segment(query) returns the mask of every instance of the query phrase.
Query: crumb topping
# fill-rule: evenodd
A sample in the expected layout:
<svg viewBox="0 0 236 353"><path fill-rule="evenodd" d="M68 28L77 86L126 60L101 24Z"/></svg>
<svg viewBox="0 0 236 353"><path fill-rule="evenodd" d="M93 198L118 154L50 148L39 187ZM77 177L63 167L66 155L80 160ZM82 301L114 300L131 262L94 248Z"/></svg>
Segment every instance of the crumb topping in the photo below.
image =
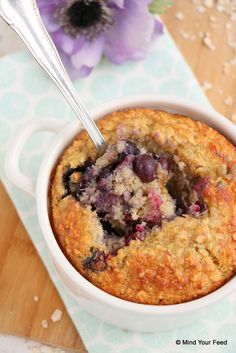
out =
<svg viewBox="0 0 236 353"><path fill-rule="evenodd" d="M88 160L81 166L65 170L63 177L65 192L64 197L71 195L81 204L96 213L103 230L103 241L107 248L106 254L95 249L91 249L91 256L84 261L84 266L95 271L102 271L106 269L106 258L108 254L116 255L118 250L124 246L128 246L131 240L137 240L142 241L146 238L153 228L160 228L164 222L169 222L180 216L190 215L198 218L207 212L207 206L203 199L203 192L209 182L207 178L197 178L189 173L184 162L177 157L162 150L154 152L138 145L128 139L110 146L104 154L95 161Z"/></svg>

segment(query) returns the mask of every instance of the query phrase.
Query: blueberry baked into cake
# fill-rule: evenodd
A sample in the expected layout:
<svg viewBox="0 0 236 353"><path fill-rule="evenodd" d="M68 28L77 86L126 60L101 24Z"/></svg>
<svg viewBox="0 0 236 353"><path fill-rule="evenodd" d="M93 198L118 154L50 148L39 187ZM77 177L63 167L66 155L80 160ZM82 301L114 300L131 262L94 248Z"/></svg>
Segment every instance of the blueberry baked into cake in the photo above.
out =
<svg viewBox="0 0 236 353"><path fill-rule="evenodd" d="M129 109L115 112L99 120L98 126L109 145L105 153L100 157L85 130L80 132L60 158L52 175L50 195L51 222L58 242L63 252L76 269L87 279L96 286L117 297L137 303L159 305L174 304L188 301L205 295L221 286L236 273L236 148L216 131L204 124L186 117L148 109Z"/></svg>

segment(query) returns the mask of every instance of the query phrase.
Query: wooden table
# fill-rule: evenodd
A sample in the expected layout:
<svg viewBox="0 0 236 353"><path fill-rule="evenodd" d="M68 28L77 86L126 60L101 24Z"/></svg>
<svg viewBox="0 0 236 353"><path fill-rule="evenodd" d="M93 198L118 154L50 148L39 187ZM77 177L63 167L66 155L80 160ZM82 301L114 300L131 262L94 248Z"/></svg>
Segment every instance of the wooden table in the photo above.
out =
<svg viewBox="0 0 236 353"><path fill-rule="evenodd" d="M9 333L31 338L55 345L68 348L80 352L86 352L82 342L71 321L61 300L18 217L16 212L3 187L0 185L0 207L1 211L0 226L0 332ZM229 118L234 118L236 123L236 101L235 97L236 87L236 65L231 65L229 71L227 66L227 73L223 73L224 64L235 56L236 50L229 47L226 38L228 18L214 9L208 9L203 13L196 10L196 6L189 0L175 1L175 6L165 15L163 19L189 64L201 83L205 81L213 85L206 93L215 109ZM207 32L211 33L212 42L216 45L214 51L202 44L202 36ZM63 318L57 323L50 322L50 315L57 307L63 311ZM49 329L43 329L40 322L46 318L49 322ZM184 14L184 19L180 20L175 17L182 18L178 13ZM39 297L38 303L34 301L34 295ZM233 38L236 42L236 32Z"/></svg>
<svg viewBox="0 0 236 353"><path fill-rule="evenodd" d="M225 15L216 11L216 9L208 9L203 13L196 11L196 6L193 5L192 1L183 0L174 1L175 5L169 10L168 14L164 15L163 19L167 27L190 66L201 84L206 81L212 84L212 88L206 91L208 97L215 109L230 119L234 116L234 121L236 124L236 30L236 20L231 22L232 27L227 29L230 25L229 18ZM203 44L203 38L199 37L209 32L213 44L215 45L215 50L211 50ZM175 18L179 11L185 18L181 21ZM232 60L234 60L234 65L227 65ZM227 44L234 44L234 48L231 47ZM233 40L229 40L231 35Z"/></svg>

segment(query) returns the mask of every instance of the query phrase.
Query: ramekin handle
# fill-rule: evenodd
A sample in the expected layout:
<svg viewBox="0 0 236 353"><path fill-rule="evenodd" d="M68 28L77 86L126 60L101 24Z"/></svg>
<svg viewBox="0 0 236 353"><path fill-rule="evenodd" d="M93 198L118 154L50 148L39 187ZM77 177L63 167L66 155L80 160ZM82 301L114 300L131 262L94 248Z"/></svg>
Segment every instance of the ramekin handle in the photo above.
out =
<svg viewBox="0 0 236 353"><path fill-rule="evenodd" d="M14 185L28 194L34 197L35 193L35 181L21 172L19 165L22 149L25 144L30 137L36 132L43 131L48 131L56 133L62 130L66 123L67 122L54 118L46 118L38 120L34 119L28 121L22 126L18 132L14 137L11 142L7 151L4 163L4 168L5 174L8 180Z"/></svg>

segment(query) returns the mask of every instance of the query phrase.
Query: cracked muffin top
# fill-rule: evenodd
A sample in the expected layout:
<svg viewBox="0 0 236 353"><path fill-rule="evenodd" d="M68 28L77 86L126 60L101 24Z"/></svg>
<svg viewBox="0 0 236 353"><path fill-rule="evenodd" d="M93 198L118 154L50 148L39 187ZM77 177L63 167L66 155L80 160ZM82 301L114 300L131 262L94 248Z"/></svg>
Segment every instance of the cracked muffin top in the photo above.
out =
<svg viewBox="0 0 236 353"><path fill-rule="evenodd" d="M204 124L186 117L161 111L145 109L130 109L116 112L99 120L97 124L109 145L105 153L100 157L85 130L80 132L68 148L63 153L53 171L50 190L50 217L55 236L63 252L75 268L94 285L115 296L133 302L145 304L162 305L182 303L205 295L221 286L236 273L236 148L220 134Z"/></svg>

